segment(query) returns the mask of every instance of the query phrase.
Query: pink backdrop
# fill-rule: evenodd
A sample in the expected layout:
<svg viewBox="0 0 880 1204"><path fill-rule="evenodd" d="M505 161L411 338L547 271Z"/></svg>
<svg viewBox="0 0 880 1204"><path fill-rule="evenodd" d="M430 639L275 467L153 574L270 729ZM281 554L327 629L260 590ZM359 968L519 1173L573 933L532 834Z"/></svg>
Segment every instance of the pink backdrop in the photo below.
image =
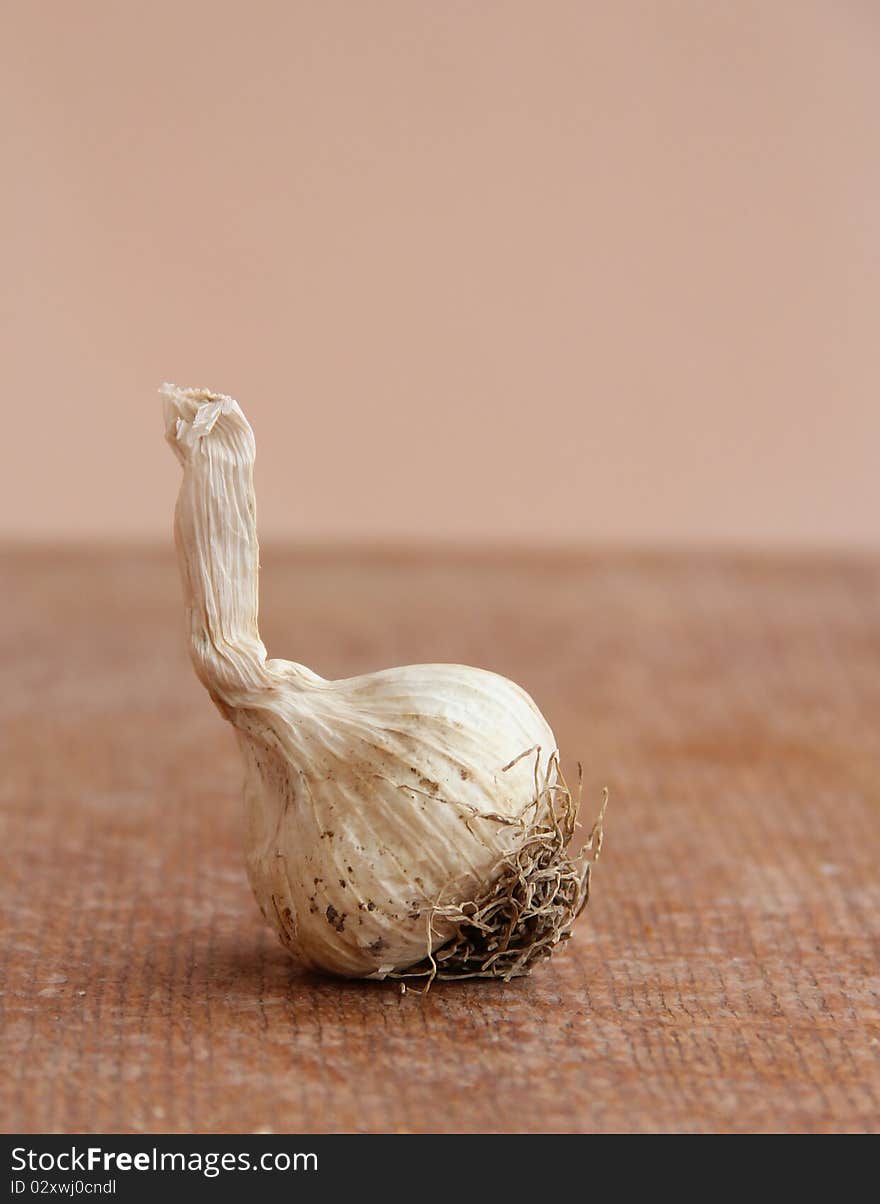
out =
<svg viewBox="0 0 880 1204"><path fill-rule="evenodd" d="M165 378L237 394L257 428L261 532L268 537L451 540L877 544L880 422L880 7L870 2L631 3L286 2L117 4L81 0L19 6L7 17L0 76L5 168L0 217L5 234L2 276L4 473L0 474L0 535L7 538L167 538L178 469L162 443L157 385Z"/></svg>

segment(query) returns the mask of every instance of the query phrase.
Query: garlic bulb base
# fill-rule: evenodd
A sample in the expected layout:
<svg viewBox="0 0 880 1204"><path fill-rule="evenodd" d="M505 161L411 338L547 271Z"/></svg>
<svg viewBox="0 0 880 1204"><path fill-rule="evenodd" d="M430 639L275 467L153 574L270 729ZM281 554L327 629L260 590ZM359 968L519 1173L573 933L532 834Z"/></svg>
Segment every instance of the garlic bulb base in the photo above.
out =
<svg viewBox="0 0 880 1204"><path fill-rule="evenodd" d="M589 901L591 874L601 852L607 792L587 840L577 854L569 855L568 848L577 825L580 802L580 781L577 796L572 795L558 767L558 758L554 753L547 779L536 795L534 817L524 824L524 832L516 852L503 858L489 877L491 884L473 901L434 908L428 915L427 932L432 933L438 920L454 926L454 935L438 948L431 950L430 934L426 956L420 964L386 975L406 982L423 978L427 990L435 979L497 978L505 981L530 974L534 966L570 937L572 925Z"/></svg>

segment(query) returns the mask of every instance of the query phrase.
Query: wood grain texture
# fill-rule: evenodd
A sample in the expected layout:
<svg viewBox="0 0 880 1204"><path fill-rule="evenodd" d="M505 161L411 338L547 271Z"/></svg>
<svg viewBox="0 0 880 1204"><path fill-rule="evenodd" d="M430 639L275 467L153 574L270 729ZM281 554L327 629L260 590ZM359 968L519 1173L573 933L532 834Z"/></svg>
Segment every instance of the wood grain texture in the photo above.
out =
<svg viewBox="0 0 880 1204"><path fill-rule="evenodd" d="M2 1004L5 1067L0 1082L0 1120L5 1131L606 1131L877 1130L880 1093L880 565L868 561L602 555L564 556L282 552L264 551L262 630L269 650L336 677L412 660L460 660L499 670L529 688L554 726L567 764L585 760L587 811L610 789L607 840L590 907L569 944L528 981L437 985L425 999L384 984L341 983L299 972L264 925L246 883L242 861L241 773L234 738L194 679L184 647L179 586L171 556L152 552L7 551L2 555Z"/></svg>

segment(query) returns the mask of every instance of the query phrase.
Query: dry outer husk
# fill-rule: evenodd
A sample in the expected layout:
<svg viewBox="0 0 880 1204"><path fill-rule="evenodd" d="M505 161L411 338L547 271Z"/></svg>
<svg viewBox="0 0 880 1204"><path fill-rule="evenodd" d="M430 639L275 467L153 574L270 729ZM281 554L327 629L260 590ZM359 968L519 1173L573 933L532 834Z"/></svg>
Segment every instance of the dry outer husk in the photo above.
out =
<svg viewBox="0 0 880 1204"><path fill-rule="evenodd" d="M529 814L518 821L524 828L524 837L514 852L500 859L486 891L470 902L431 906L426 916L426 955L422 962L387 976L399 980L404 992L413 981L423 979L425 992L435 980L493 978L505 981L530 974L535 964L551 955L558 945L570 938L572 925L588 903L592 870L599 858L603 842L603 825L608 799L607 788L603 793L602 805L586 841L578 852L570 856L568 849L577 827L582 788L582 767L578 764L578 785L576 795L568 788L555 754L551 757L543 782L536 777L535 800ZM454 934L435 949L438 921L447 932L451 924ZM511 823L499 815L492 821Z"/></svg>

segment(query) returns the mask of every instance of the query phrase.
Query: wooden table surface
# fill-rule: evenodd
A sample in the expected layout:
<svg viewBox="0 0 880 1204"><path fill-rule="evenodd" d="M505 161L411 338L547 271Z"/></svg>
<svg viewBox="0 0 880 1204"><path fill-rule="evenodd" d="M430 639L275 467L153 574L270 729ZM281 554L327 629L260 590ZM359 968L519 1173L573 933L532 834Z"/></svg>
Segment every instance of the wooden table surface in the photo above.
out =
<svg viewBox="0 0 880 1204"><path fill-rule="evenodd" d="M524 684L550 718L568 765L585 760L587 810L610 788L605 850L574 939L527 981L437 984L425 998L386 984L337 982L299 971L265 927L247 887L242 860L241 773L234 738L196 682L185 653L177 569L165 552L6 550L2 555L2 990L5 1071L0 1078L0 1120L5 1131L272 1132L877 1130L880 1095L880 564L866 560L602 554L564 555L263 552L262 633L271 652L337 677L406 661L462 661L493 668Z"/></svg>

